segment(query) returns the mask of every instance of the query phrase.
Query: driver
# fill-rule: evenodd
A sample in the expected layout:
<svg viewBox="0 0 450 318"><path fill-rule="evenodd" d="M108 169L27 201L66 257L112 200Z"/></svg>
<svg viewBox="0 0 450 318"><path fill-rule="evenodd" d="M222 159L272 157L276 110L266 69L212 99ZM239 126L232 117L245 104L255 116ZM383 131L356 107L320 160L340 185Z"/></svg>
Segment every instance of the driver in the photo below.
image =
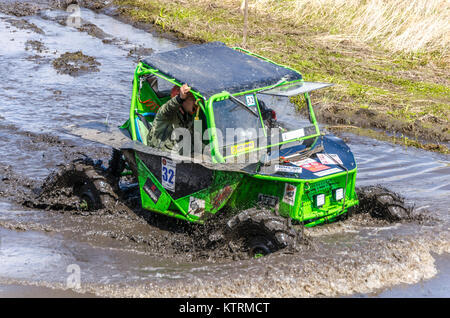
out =
<svg viewBox="0 0 450 318"><path fill-rule="evenodd" d="M167 151L171 151L174 150L178 142L175 138L172 138L173 131L177 128L184 128L189 130L192 139L193 133L193 129L194 115L197 110L197 106L193 94L190 92L191 88L186 84L184 84L180 87L174 86L171 92L171 99L163 105L161 107L158 111L153 122L151 130L148 136L147 145Z"/></svg>

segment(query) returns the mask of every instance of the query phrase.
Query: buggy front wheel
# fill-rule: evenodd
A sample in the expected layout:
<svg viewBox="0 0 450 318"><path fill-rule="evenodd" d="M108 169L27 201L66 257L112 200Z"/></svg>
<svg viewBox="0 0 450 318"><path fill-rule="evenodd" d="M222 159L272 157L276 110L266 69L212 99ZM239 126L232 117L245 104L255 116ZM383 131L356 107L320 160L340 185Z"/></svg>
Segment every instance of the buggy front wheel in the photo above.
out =
<svg viewBox="0 0 450 318"><path fill-rule="evenodd" d="M232 238L233 239L242 241L250 256L255 257L264 256L289 247L295 247L300 235L290 224L290 220L276 215L270 211L263 209L253 208L241 212L233 217L227 222L227 226Z"/></svg>

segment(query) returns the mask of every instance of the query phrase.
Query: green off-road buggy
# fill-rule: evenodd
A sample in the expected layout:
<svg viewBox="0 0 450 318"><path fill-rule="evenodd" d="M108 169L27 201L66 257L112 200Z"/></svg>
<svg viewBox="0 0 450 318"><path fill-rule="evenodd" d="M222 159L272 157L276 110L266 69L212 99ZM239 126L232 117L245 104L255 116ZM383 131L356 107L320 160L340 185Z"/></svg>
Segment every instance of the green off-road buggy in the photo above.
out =
<svg viewBox="0 0 450 318"><path fill-rule="evenodd" d="M242 236L252 254L267 254L295 243L299 235L292 225L301 224L308 227L335 220L358 203L355 186L357 168L353 153L342 140L334 136L321 134L308 93L332 84L305 82L299 72L240 48L230 48L221 43L200 44L152 55L140 62L135 70L129 119L118 129L91 129L88 125L71 128L72 133L114 147L113 156L108 169L109 176L134 175L138 183L142 208L190 222L202 223L209 217L225 210L230 214L226 231ZM170 88L188 83L199 107L194 120L194 136L178 137L184 146L193 145L189 151L166 152L147 146L148 133L159 108L170 99ZM91 165L74 169L91 178L91 183L80 179L77 192L89 209L112 205L117 199L114 186L108 187L105 180ZM309 117L303 126L292 129L283 128L276 122L276 112L266 106L270 100L280 102L298 95L303 96Z"/></svg>

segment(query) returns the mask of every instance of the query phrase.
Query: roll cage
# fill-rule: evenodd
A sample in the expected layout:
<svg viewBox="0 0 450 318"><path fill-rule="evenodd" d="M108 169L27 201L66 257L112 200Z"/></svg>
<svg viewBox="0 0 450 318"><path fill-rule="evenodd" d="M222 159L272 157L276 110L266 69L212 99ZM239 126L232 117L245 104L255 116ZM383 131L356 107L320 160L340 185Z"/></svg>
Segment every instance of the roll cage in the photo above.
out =
<svg viewBox="0 0 450 318"><path fill-rule="evenodd" d="M300 74L300 79L290 80L282 79L273 84L261 87L254 87L250 89L231 93L225 90L208 95L192 87L191 91L197 101L200 110L206 120L212 162L224 163L228 159L259 150L283 145L291 142L314 138L320 136L320 131L309 96L310 91L332 85L330 84L305 82ZM139 129L139 121L145 120L151 122L159 109L170 97L155 90L148 81L143 80L148 77L164 80L173 85L182 86L181 81L162 72L158 69L149 65L144 60L137 64L134 74L132 97L129 115L130 117L128 130L132 139L143 142ZM304 96L309 114L309 120L313 126L291 131L280 131L280 135L274 143L272 138L268 138L267 132L256 93L288 97L301 94ZM258 117L264 133L265 142L260 142L261 137L256 140L248 140L232 146L226 151L220 146L216 129L216 120L214 112L215 105L228 99L243 108L247 107L249 112ZM276 63L268 59L238 47L234 47L233 50L285 69L289 71L298 72L288 67ZM147 96L143 97L141 93L143 85L147 85ZM250 110L248 100L254 101L255 111ZM242 102L243 97L246 103Z"/></svg>

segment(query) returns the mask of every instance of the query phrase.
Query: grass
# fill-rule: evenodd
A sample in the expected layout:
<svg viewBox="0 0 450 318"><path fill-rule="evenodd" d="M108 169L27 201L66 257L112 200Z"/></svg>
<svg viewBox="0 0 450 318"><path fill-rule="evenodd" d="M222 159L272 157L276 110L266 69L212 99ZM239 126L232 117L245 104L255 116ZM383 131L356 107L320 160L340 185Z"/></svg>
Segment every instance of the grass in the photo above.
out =
<svg viewBox="0 0 450 318"><path fill-rule="evenodd" d="M336 84L330 89L314 92L311 98L320 104L317 108L318 118L324 122L349 124L367 128L374 127L397 132L406 136L423 138L437 142L448 142L450 138L448 127L450 116L450 71L448 55L449 39L448 22L450 7L446 0L345 0L249 0L250 8L246 48L280 63L299 70L306 80L330 82ZM121 14L134 21L154 24L162 31L172 33L179 38L198 43L213 41L221 41L231 46L242 46L243 22L240 0L114 0ZM434 24L447 18L440 29L433 28ZM420 26L421 33L414 32Z"/></svg>
<svg viewBox="0 0 450 318"><path fill-rule="evenodd" d="M253 9L258 12L271 14L289 21L296 26L302 26L307 24L332 36L341 36L351 37L366 42L372 42L395 51L409 52L428 51L440 52L444 55L448 53L450 42L448 35L450 31L450 3L446 0L309 0L259 0L250 2Z"/></svg>

